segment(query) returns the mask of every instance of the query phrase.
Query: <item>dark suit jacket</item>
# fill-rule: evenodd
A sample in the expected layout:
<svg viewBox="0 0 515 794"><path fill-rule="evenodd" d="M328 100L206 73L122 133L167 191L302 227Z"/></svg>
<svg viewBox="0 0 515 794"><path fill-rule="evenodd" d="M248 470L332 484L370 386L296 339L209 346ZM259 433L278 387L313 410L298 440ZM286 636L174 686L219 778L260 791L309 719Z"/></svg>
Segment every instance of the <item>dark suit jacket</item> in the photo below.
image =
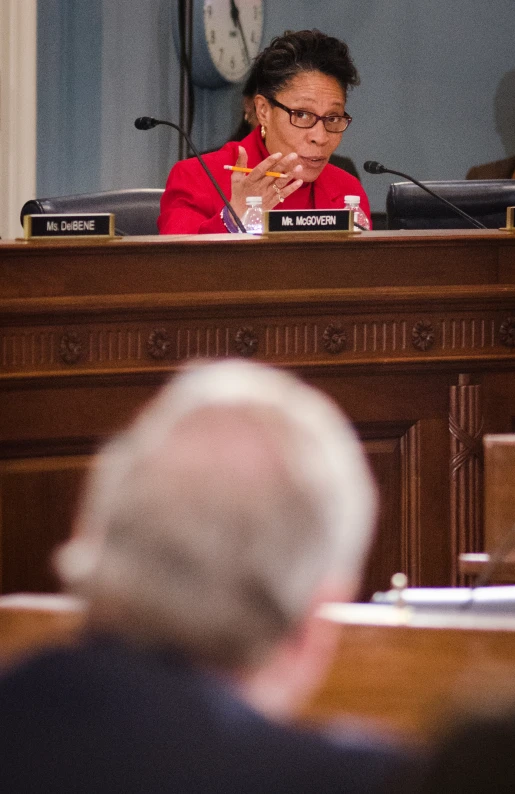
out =
<svg viewBox="0 0 515 794"><path fill-rule="evenodd" d="M11 794L82 794L177 792L181 794L242 794L360 792L400 791L412 766L396 752L355 734L338 742L271 723L233 696L223 682L190 666L178 656L160 655L128 646L118 640L106 637L89 639L77 648L50 651L33 659L4 676L0 683L0 791Z"/></svg>
<svg viewBox="0 0 515 794"><path fill-rule="evenodd" d="M515 171L515 156L473 167L469 170L466 176L467 179L508 179L512 178Z"/></svg>

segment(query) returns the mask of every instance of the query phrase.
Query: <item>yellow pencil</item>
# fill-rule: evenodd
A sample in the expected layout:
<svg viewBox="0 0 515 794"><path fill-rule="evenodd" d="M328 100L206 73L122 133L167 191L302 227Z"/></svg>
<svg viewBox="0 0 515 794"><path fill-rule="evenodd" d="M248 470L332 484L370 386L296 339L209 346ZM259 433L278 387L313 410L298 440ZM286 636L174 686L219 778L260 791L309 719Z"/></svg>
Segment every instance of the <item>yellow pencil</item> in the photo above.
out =
<svg viewBox="0 0 515 794"><path fill-rule="evenodd" d="M228 165L224 165L224 169L236 172L249 173L254 169L243 167L234 166ZM265 174L267 176L277 178L287 178L288 175L283 173L267 171Z"/></svg>

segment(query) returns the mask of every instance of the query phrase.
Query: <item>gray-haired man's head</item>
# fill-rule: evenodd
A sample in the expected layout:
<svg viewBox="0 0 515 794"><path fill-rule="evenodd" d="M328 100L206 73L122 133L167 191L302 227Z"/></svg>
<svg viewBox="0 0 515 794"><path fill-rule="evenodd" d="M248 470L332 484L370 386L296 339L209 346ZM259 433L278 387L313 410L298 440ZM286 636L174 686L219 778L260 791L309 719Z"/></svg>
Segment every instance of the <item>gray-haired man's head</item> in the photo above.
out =
<svg viewBox="0 0 515 794"><path fill-rule="evenodd" d="M115 437L102 452L87 485L73 538L58 552L57 567L68 588L90 600L92 620L148 644L177 647L193 658L230 669L261 662L276 642L296 628L324 582L333 581L349 594L358 582L369 542L375 513L375 491L359 444L347 420L328 398L291 375L264 366L235 360L193 367L174 378L126 431Z"/></svg>

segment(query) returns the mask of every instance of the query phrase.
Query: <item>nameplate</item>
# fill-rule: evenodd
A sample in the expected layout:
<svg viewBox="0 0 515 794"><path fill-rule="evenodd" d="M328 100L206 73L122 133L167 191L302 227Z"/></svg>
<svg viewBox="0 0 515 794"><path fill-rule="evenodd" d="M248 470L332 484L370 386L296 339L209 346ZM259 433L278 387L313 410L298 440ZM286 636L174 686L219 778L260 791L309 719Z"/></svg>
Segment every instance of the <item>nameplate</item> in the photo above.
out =
<svg viewBox="0 0 515 794"><path fill-rule="evenodd" d="M314 232L341 232L348 233L353 231L354 221L349 210L338 209L322 210L280 210L265 211L265 233Z"/></svg>
<svg viewBox="0 0 515 794"><path fill-rule="evenodd" d="M80 237L110 238L115 236L115 224L114 213L81 214L45 214L25 215L24 220L24 239L33 239Z"/></svg>

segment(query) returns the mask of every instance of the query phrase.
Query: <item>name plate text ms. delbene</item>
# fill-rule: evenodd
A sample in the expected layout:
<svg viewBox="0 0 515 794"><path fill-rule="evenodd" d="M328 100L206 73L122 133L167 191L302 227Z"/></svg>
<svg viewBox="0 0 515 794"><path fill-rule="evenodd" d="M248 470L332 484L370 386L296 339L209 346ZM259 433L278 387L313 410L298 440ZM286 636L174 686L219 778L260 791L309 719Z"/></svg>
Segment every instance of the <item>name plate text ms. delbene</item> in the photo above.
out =
<svg viewBox="0 0 515 794"><path fill-rule="evenodd" d="M354 231L354 218L349 210L338 209L318 210L280 210L265 211L265 233L312 232L341 232L348 233Z"/></svg>
<svg viewBox="0 0 515 794"><path fill-rule="evenodd" d="M115 236L115 216L111 213L104 213L86 214L81 213L77 214L45 214L25 215L24 220L24 239L33 239L73 237L111 238Z"/></svg>

